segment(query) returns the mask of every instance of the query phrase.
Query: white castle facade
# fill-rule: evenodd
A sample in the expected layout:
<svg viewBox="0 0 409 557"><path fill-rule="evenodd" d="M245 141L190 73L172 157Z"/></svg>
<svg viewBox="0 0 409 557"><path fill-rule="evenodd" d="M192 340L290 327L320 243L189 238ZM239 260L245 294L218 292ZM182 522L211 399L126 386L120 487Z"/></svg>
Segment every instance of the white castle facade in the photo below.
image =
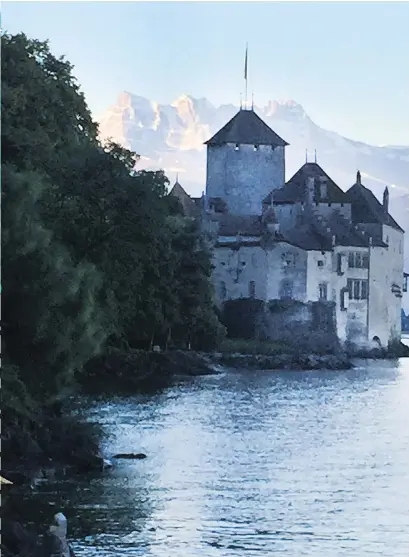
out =
<svg viewBox="0 0 409 557"><path fill-rule="evenodd" d="M355 183L344 193L316 162L305 164L285 183L285 148L288 144L261 120L254 111L242 109L218 132L207 143L207 173L204 203L207 228L213 232L213 274L217 303L221 305L228 300L240 298L254 298L265 301L289 298L303 302L334 301L338 336L341 341L363 342L374 341L383 346L400 339L402 295L405 289L403 262L404 232L389 213L389 192L385 189L382 203L363 185L358 171Z"/></svg>

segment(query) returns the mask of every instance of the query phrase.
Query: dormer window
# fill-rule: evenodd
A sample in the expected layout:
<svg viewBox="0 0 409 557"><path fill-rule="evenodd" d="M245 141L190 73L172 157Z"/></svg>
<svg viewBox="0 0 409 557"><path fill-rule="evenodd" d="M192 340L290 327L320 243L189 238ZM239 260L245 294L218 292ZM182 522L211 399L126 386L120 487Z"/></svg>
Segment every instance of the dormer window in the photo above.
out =
<svg viewBox="0 0 409 557"><path fill-rule="evenodd" d="M254 151L258 151L259 147L258 145L254 145Z"/></svg>
<svg viewBox="0 0 409 557"><path fill-rule="evenodd" d="M239 149L239 144L236 144L235 147L235 151L238 151Z"/></svg>

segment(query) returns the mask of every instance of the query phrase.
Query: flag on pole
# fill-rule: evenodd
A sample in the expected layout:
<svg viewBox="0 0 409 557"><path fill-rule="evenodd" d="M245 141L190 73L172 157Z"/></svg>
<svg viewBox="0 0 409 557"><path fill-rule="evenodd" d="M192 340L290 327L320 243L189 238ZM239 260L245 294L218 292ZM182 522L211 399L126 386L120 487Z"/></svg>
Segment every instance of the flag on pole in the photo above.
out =
<svg viewBox="0 0 409 557"><path fill-rule="evenodd" d="M247 80L247 70L248 52L248 45L246 44L245 58L244 75L244 79Z"/></svg>

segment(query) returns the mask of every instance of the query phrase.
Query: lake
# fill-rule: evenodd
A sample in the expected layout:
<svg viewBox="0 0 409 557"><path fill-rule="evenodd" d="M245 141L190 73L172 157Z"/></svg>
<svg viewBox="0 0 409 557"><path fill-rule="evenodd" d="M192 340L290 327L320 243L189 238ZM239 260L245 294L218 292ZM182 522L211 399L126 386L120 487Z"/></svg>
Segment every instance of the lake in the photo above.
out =
<svg viewBox="0 0 409 557"><path fill-rule="evenodd" d="M362 362L356 369L345 372L258 372L234 370L218 375L189 380L154 396L82 401L81 407L90 420L102 422L106 433L104 452L108 457L117 452L145 452L149 457L142 461L120 461L100 476L88 476L40 485L27 502L27 509L36 508L37 518L61 510L69 517L70 538L77 556L226 557L286 556L343 557L357 556L407 557L409 553L409 359L398 362Z"/></svg>

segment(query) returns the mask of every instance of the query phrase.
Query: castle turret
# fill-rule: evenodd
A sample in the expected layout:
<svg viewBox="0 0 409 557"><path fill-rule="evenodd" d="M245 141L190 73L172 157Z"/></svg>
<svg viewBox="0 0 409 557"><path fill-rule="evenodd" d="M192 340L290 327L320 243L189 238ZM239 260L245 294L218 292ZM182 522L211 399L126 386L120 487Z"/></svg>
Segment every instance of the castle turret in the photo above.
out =
<svg viewBox="0 0 409 557"><path fill-rule="evenodd" d="M262 214L262 201L271 190L281 187L285 181L285 147L289 144L280 137L252 110L246 110L242 109L220 130L210 139L206 142L207 148L207 165L206 194L207 198L221 198L226 202L229 213L240 215Z"/></svg>

